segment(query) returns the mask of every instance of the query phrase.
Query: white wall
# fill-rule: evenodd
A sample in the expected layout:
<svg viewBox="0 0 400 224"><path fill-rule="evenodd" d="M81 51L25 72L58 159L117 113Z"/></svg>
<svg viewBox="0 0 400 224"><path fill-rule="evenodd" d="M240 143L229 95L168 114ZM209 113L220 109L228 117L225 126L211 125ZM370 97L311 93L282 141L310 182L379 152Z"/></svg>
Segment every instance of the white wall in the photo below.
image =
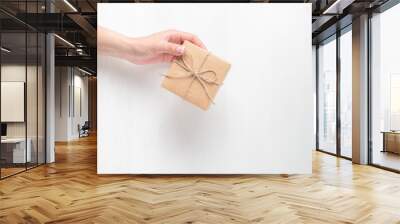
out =
<svg viewBox="0 0 400 224"><path fill-rule="evenodd" d="M55 141L67 141L79 138L78 128L78 124L83 125L84 122L88 120L88 78L81 72L75 68L69 67L56 67L55 96L55 120L56 125L55 130ZM82 113L79 113L79 109L76 105L82 105ZM79 95L78 90L80 90L81 97L76 97ZM79 103L79 99L82 101Z"/></svg>
<svg viewBox="0 0 400 224"><path fill-rule="evenodd" d="M161 88L162 74L166 72L169 65L137 66L118 59L99 56L98 64L98 173L163 173L167 174L188 173L214 174L251 173L311 173L311 152L314 147L313 126L313 89L311 31L311 4L98 4L98 25L103 26L133 37L148 35L152 33L171 28L195 33L204 41L210 51L230 62L232 67L215 100L216 104L205 112L184 101L175 95Z"/></svg>
<svg viewBox="0 0 400 224"><path fill-rule="evenodd" d="M75 110L74 116L72 118L71 123L72 121L71 126L73 127L71 131L71 135L75 138L79 137L79 133L77 128L78 124L83 125L85 121L88 121L88 77L86 76L82 76L83 73L82 73L77 70L75 70L74 81L74 91L75 96L74 97L75 101L74 108L71 110ZM79 94L78 92L79 90L80 92ZM78 101L80 100L81 102ZM81 112L79 111L82 110ZM80 93L80 97L79 96Z"/></svg>
<svg viewBox="0 0 400 224"><path fill-rule="evenodd" d="M69 67L56 67L55 70L55 141L68 141L69 126L68 122L69 112L69 90L68 90L70 82Z"/></svg>
<svg viewBox="0 0 400 224"><path fill-rule="evenodd" d="M25 65L11 64L1 65L1 81L4 82L14 82L12 81L22 82L26 83L26 69L30 71L34 70L32 66L28 66L28 68L25 67ZM9 137L24 137L25 135L25 126L24 122L12 122L7 124L7 129ZM3 110L7 110L7 108L0 108ZM28 74L31 74L31 72L28 72ZM24 108L21 109L24 110Z"/></svg>
<svg viewBox="0 0 400 224"><path fill-rule="evenodd" d="M312 67L313 85L313 111L314 111L313 115L314 137L314 144L316 140L316 120L317 122L316 115L317 97L316 86L317 64L317 50L315 45L313 45L312 48Z"/></svg>
<svg viewBox="0 0 400 224"><path fill-rule="evenodd" d="M11 81L26 82L26 71L27 73L30 86L36 86L36 80L30 76L36 76L36 67L32 66L28 66L15 64L6 64L1 66L1 81L6 81L4 82ZM35 131L36 136L36 113L32 113L32 111L36 111L37 104L36 103L36 88L27 88L28 93L27 94L28 98L27 103L30 108L27 114L28 118L28 136ZM25 122L7 122L7 133L8 137L25 137L25 126L26 126ZM6 110L8 108L2 108L2 110ZM33 105L31 103L34 101ZM31 123L34 122L34 124Z"/></svg>
<svg viewBox="0 0 400 224"><path fill-rule="evenodd" d="M32 161L36 162L36 158L39 158L39 163L44 163L44 150L45 141L44 137L45 133L44 128L45 123L44 118L44 79L43 81L44 75L41 66L37 67L28 65L27 67L23 64L3 64L1 67L1 81L10 82L16 81L19 82L24 82L26 85L26 108L22 108L24 113L26 109L27 117L27 121L21 122L7 122L7 137L13 138L18 136L18 138L27 136L30 140L33 160ZM39 156L35 155L38 149ZM1 110L7 110L7 108L1 108Z"/></svg>

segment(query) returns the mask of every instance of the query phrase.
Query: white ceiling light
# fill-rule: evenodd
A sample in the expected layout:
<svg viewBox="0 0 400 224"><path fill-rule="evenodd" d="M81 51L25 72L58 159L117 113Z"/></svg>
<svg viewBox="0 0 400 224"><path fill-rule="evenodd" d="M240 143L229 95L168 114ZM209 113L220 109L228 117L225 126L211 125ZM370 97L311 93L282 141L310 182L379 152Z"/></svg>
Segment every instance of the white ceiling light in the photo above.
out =
<svg viewBox="0 0 400 224"><path fill-rule="evenodd" d="M2 47L0 48L2 52L3 51L7 53L10 53L12 51L6 48Z"/></svg>
<svg viewBox="0 0 400 224"><path fill-rule="evenodd" d="M337 0L325 10L324 11L322 14L342 14L344 9L354 2L356 0Z"/></svg>
<svg viewBox="0 0 400 224"><path fill-rule="evenodd" d="M78 11L68 0L64 0L64 3L68 5L74 12L78 12Z"/></svg>
<svg viewBox="0 0 400 224"><path fill-rule="evenodd" d="M89 72L78 67L78 71L79 70L84 73L90 76L91 76L93 75Z"/></svg>
<svg viewBox="0 0 400 224"><path fill-rule="evenodd" d="M56 34L53 35L58 38L60 40L69 46L73 48L75 48L75 45L74 45L70 42L60 36Z"/></svg>

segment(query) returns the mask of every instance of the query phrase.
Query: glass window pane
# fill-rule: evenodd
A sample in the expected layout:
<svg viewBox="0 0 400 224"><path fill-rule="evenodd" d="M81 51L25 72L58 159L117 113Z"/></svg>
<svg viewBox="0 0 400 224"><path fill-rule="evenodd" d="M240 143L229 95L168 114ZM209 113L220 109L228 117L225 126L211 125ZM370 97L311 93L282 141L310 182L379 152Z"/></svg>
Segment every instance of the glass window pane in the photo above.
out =
<svg viewBox="0 0 400 224"><path fill-rule="evenodd" d="M351 30L340 36L340 101L340 105L341 135L341 155L351 158L352 156L352 34Z"/></svg>
<svg viewBox="0 0 400 224"><path fill-rule="evenodd" d="M37 49L37 32L28 32L27 35L27 82L26 81L27 89L27 97L26 101L27 105L27 134L28 150L30 147L30 159L27 164L28 168L33 167L37 165L37 131L38 133L37 118L38 90L37 86L38 74L37 62L38 64Z"/></svg>
<svg viewBox="0 0 400 224"><path fill-rule="evenodd" d="M17 20L10 17L6 14L0 12L0 17L7 19L7 23L0 23L0 30L1 58L0 62L1 70L1 126L2 137L0 147L0 179L35 166L45 162L45 56L45 35ZM45 0L35 1L0 1L0 7L16 14L31 13L41 13L45 12Z"/></svg>
<svg viewBox="0 0 400 224"><path fill-rule="evenodd" d="M26 82L27 88L27 97L26 101L27 107L26 109L27 113L27 140L28 148L26 148L31 150L30 156L30 160L27 164L28 169L29 168L37 166L38 162L38 121L38 34L35 30L27 29L27 78ZM37 13L39 10L38 1L27 2L26 13ZM33 23L35 23L38 21L33 21L35 19L31 19Z"/></svg>
<svg viewBox="0 0 400 224"><path fill-rule="evenodd" d="M1 50L1 117L2 132L1 147L1 169L2 178L25 170L26 161L30 159L30 149L26 150L26 130L25 107L26 79L26 32L20 32L18 33L1 33L1 48L7 50Z"/></svg>
<svg viewBox="0 0 400 224"><path fill-rule="evenodd" d="M37 77L38 84L38 144L38 164L42 164L45 163L45 80L46 82L45 75L45 61L46 57L45 50L45 36L43 33L39 33L38 38L39 38L38 43L38 79Z"/></svg>
<svg viewBox="0 0 400 224"><path fill-rule="evenodd" d="M327 43L319 46L318 51L318 76L319 74L318 81L318 104L319 120L318 137L319 149L322 150L333 153L336 153L336 41L335 39Z"/></svg>
<svg viewBox="0 0 400 224"><path fill-rule="evenodd" d="M372 103L371 101L372 109L371 113L372 119L372 163L393 169L400 170L400 90L400 65L399 61L400 43L400 34L396 28L400 22L400 4L380 14L373 15L372 22L372 77Z"/></svg>

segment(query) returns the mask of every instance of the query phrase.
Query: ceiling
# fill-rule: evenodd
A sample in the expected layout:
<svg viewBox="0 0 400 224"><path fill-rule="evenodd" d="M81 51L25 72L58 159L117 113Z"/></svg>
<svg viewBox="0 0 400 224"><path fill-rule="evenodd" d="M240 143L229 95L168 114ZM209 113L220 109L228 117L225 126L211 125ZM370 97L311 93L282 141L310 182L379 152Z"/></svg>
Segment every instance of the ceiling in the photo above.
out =
<svg viewBox="0 0 400 224"><path fill-rule="evenodd" d="M10 47L17 49L24 50L24 41L23 34L27 28L32 31L47 32L55 32L60 38L56 38L55 42L56 46L56 64L61 65L82 66L94 71L96 70L96 51L97 3L111 2L115 3L120 2L189 2L187 1L166 1L113 0L47 0L47 5L45 0L1 0L0 5L0 22L2 32L9 34L3 35L5 39L4 43L8 42ZM317 43L335 33L337 28L351 24L352 17L368 10L373 9L389 0L255 0L251 1L241 1L239 2L272 3L312 3L312 15L313 35L313 44ZM223 0L218 2L232 2ZM206 2L215 2L217 1L203 1ZM62 40L66 40L69 44ZM28 52L32 51L28 48Z"/></svg>

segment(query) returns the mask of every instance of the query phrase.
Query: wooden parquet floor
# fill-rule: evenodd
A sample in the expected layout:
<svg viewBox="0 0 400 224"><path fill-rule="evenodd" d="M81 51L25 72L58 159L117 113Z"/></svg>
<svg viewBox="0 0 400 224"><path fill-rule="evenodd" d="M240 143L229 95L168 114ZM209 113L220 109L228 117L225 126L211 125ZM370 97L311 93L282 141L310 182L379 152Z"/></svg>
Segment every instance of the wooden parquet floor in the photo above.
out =
<svg viewBox="0 0 400 224"><path fill-rule="evenodd" d="M100 176L96 174L96 137L91 137L66 144L58 144L56 148L56 163L40 167L4 180L0 181L0 223L159 223L211 223L215 224L226 223L369 223L373 224L400 223L400 175L368 166L353 165L351 162L318 152L314 152L313 175L270 175L178 176L140 176L130 175Z"/></svg>

